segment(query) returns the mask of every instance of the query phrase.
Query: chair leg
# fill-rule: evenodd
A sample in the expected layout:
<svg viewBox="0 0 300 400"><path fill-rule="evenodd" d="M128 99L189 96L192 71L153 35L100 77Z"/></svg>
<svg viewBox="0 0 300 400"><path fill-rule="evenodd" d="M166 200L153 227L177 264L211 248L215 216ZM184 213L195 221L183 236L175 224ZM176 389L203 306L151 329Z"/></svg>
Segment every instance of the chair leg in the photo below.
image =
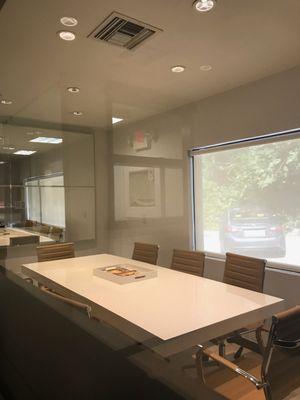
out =
<svg viewBox="0 0 300 400"><path fill-rule="evenodd" d="M219 354L221 357L225 357L225 342L223 339L219 344Z"/></svg>
<svg viewBox="0 0 300 400"><path fill-rule="evenodd" d="M272 396L271 389L269 383L267 383L263 388L265 396L265 399L268 400L272 400Z"/></svg>
<svg viewBox="0 0 300 400"><path fill-rule="evenodd" d="M258 327L260 328L257 328L255 334L256 334L256 338L259 350L261 355L263 355L265 350L264 341L263 343L262 334L262 327Z"/></svg>
<svg viewBox="0 0 300 400"><path fill-rule="evenodd" d="M239 359L241 356L244 349L244 347L240 346L238 350L236 351L234 355L234 359Z"/></svg>
<svg viewBox="0 0 300 400"><path fill-rule="evenodd" d="M203 352L203 348L200 344L199 347L198 345L199 349L196 354L196 367L198 379L200 380L202 384L205 384L205 380L203 364L203 359L204 357Z"/></svg>

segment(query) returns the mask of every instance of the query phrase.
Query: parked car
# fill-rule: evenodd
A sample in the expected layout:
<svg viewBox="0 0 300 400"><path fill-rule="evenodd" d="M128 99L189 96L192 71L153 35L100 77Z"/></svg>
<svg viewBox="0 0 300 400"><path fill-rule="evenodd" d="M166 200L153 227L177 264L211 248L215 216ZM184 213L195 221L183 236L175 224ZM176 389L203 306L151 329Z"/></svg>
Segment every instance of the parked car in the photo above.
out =
<svg viewBox="0 0 300 400"><path fill-rule="evenodd" d="M284 257L286 253L286 248L284 231L279 219L276 215L266 211L258 209L244 208L233 208L226 212L220 226L220 243L222 252L234 252L249 255L254 255L268 257Z"/></svg>

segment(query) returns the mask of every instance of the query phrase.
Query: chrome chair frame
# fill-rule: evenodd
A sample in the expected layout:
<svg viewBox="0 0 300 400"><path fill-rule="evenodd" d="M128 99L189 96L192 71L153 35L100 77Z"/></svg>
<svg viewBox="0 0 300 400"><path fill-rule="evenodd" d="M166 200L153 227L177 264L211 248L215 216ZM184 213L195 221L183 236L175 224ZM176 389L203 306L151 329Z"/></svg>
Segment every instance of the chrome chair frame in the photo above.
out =
<svg viewBox="0 0 300 400"><path fill-rule="evenodd" d="M273 316L267 344L264 352L262 365L261 368L261 379L260 379L239 367L239 366L231 362L220 355L208 349L204 349L202 345L198 345L199 350L196 354L196 368L198 377L203 384L205 384L204 368L204 364L203 360L209 358L231 370L240 376L251 382L259 390L263 389L266 400L272 400L272 394L270 384L268 380L268 374L273 352L275 348L288 349L295 349L300 347L300 338L296 340L285 340L277 338L277 328L278 320L276 316Z"/></svg>

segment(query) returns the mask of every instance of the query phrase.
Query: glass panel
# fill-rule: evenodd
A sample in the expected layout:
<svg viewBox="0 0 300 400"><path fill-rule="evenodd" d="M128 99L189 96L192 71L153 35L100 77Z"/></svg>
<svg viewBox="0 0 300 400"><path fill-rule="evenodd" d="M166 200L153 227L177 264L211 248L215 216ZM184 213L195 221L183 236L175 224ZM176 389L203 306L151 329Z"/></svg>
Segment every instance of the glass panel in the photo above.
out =
<svg viewBox="0 0 300 400"><path fill-rule="evenodd" d="M204 154L195 157L195 188L196 228L197 248L207 251L224 253L228 251L248 255L267 258L268 260L300 265L298 251L300 244L300 187L298 183L300 176L300 139L294 139L285 141Z"/></svg>

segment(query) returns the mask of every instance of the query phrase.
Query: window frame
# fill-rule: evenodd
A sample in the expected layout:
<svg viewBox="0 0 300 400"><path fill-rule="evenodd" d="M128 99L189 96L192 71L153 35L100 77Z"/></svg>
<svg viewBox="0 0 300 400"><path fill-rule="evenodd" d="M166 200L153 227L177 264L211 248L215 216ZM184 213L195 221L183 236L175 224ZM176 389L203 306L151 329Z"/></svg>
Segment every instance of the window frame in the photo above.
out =
<svg viewBox="0 0 300 400"><path fill-rule="evenodd" d="M190 198L191 210L190 214L191 226L191 241L193 250L196 250L196 210L195 203L196 205L195 192L195 166L194 157L204 154L226 150L234 149L253 146L281 141L285 141L293 139L300 139L300 128L295 129L268 134L245 138L242 139L195 147L188 151L189 165L190 189ZM289 272L300 274L300 262L299 266L282 262L267 261L267 268L274 270ZM212 252L203 250L209 258L225 261L226 255L221 253Z"/></svg>

